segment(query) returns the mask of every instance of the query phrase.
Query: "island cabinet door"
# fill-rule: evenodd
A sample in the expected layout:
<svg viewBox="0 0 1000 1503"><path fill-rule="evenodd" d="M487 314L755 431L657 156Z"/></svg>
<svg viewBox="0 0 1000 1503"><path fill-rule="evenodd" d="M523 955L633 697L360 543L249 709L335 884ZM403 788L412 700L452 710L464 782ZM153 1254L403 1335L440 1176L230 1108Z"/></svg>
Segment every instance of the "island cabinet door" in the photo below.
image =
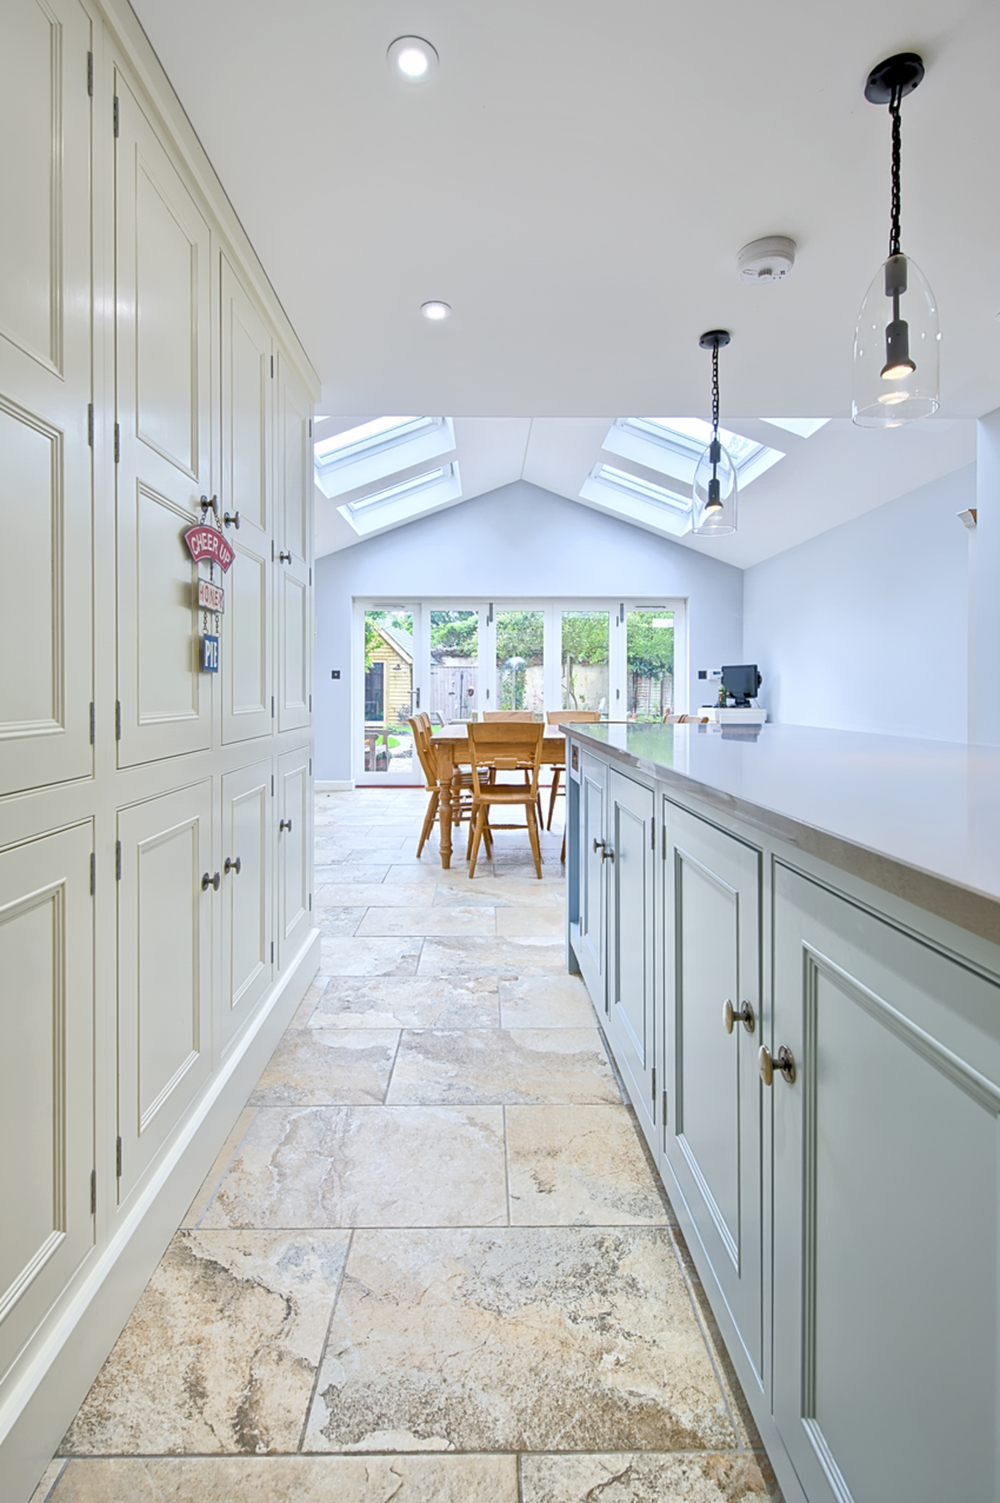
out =
<svg viewBox="0 0 1000 1503"><path fill-rule="evenodd" d="M269 759L224 775L222 782L222 928L223 966L222 1011L219 1032L220 1045L224 1050L270 985L273 944L271 858L273 827L272 765Z"/></svg>
<svg viewBox="0 0 1000 1503"><path fill-rule="evenodd" d="M794 1074L776 1071L768 1095L774 1131L774 1418L810 1503L883 1503L890 1498L922 1503L960 1497L964 1503L992 1503L1000 1494L997 1442L998 1389L1000 985L988 976L779 864L775 875L773 1052L783 1047L794 1057Z"/></svg>
<svg viewBox="0 0 1000 1503"><path fill-rule="evenodd" d="M655 1086L653 1004L653 971L654 791L610 768L608 778L608 878L608 1002L609 1036L641 1124L653 1146L656 1115L654 1104Z"/></svg>
<svg viewBox="0 0 1000 1503"><path fill-rule="evenodd" d="M603 1013L606 1009L606 863L602 858L605 839L605 807L607 787L607 765L583 751L580 758L580 783L578 827L579 933L576 951L582 975L595 1006Z"/></svg>
<svg viewBox="0 0 1000 1503"><path fill-rule="evenodd" d="M759 1385L763 1386L764 1362L762 1348L761 1087L757 1058L760 1036L761 908L761 852L664 799L666 952L667 1100L666 1158Z"/></svg>

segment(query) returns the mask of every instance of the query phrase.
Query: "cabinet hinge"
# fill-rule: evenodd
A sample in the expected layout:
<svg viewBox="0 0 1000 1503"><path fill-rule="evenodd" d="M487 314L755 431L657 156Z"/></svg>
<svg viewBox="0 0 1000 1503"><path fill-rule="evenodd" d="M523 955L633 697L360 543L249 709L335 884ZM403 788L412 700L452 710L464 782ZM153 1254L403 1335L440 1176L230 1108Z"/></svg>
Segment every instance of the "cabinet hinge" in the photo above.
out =
<svg viewBox="0 0 1000 1503"><path fill-rule="evenodd" d="M662 859L666 860L668 851L667 850L667 833L666 822L662 827Z"/></svg>
<svg viewBox="0 0 1000 1503"><path fill-rule="evenodd" d="M97 1176L96 1169L93 1169L90 1178L90 1211L91 1215L96 1214L97 1206Z"/></svg>
<svg viewBox="0 0 1000 1503"><path fill-rule="evenodd" d="M116 880L121 880L122 872L122 853L121 840L116 840Z"/></svg>
<svg viewBox="0 0 1000 1503"><path fill-rule="evenodd" d="M87 420L88 445L93 449L94 443L94 403L88 403Z"/></svg>
<svg viewBox="0 0 1000 1503"><path fill-rule="evenodd" d="M271 715L273 720L275 714L275 698L272 694L271 699Z"/></svg>
<svg viewBox="0 0 1000 1503"><path fill-rule="evenodd" d="M309 775L312 776L312 760L311 756L308 760L308 767Z"/></svg>
<svg viewBox="0 0 1000 1503"><path fill-rule="evenodd" d="M122 1175L122 1137L118 1136L116 1142L116 1175L119 1179Z"/></svg>
<svg viewBox="0 0 1000 1503"><path fill-rule="evenodd" d="M313 432L313 420L310 418L308 428L309 426L309 436L311 439Z"/></svg>
<svg viewBox="0 0 1000 1503"><path fill-rule="evenodd" d="M118 139L120 132L120 109L119 98L116 94L113 99L113 129L114 137Z"/></svg>
<svg viewBox="0 0 1000 1503"><path fill-rule="evenodd" d="M271 796L274 797L275 793L275 778L273 774L271 776Z"/></svg>
<svg viewBox="0 0 1000 1503"><path fill-rule="evenodd" d="M620 689L616 689L616 700L620 700Z"/></svg>
<svg viewBox="0 0 1000 1503"><path fill-rule="evenodd" d="M275 560L275 544L273 538L271 541L271 558L272 564Z"/></svg>
<svg viewBox="0 0 1000 1503"><path fill-rule="evenodd" d="M308 697L308 704L309 712L312 713L312 694L310 693Z"/></svg>
<svg viewBox="0 0 1000 1503"><path fill-rule="evenodd" d="M90 881L89 888L91 897L95 895L96 885L96 853L92 852L90 855Z"/></svg>
<svg viewBox="0 0 1000 1503"><path fill-rule="evenodd" d="M655 832L656 821L654 815L651 820L651 849L655 852L656 847Z"/></svg>
<svg viewBox="0 0 1000 1503"><path fill-rule="evenodd" d="M115 464L120 463L120 427L117 421L114 426L114 460Z"/></svg>
<svg viewBox="0 0 1000 1503"><path fill-rule="evenodd" d="M662 1094L661 1113L661 1126L667 1122L667 1091L663 1090Z"/></svg>
<svg viewBox="0 0 1000 1503"><path fill-rule="evenodd" d="M115 734L116 740L121 740L121 705L120 700L116 700L115 717Z"/></svg>
<svg viewBox="0 0 1000 1503"><path fill-rule="evenodd" d="M95 742L96 728L96 713L95 702L91 701L89 707L89 741L92 746Z"/></svg>
<svg viewBox="0 0 1000 1503"><path fill-rule="evenodd" d="M87 57L87 90L88 96L93 96L94 88L94 57L92 52L88 50Z"/></svg>
<svg viewBox="0 0 1000 1503"><path fill-rule="evenodd" d="M312 906L313 896L311 891L308 896L308 908L310 912L312 910Z"/></svg>
<svg viewBox="0 0 1000 1503"><path fill-rule="evenodd" d="M270 373L272 379L274 376L274 356L273 353L270 357Z"/></svg>
<svg viewBox="0 0 1000 1503"><path fill-rule="evenodd" d="M312 568L310 567L308 571L308 582L311 587L313 582L312 575Z"/></svg>
<svg viewBox="0 0 1000 1503"><path fill-rule="evenodd" d="M273 965L275 957L274 952L274 943L275 942L271 941L270 946L270 954L271 964Z"/></svg>
<svg viewBox="0 0 1000 1503"><path fill-rule="evenodd" d="M655 1106L656 1094L656 1068L654 1064L651 1070L651 1098Z"/></svg>

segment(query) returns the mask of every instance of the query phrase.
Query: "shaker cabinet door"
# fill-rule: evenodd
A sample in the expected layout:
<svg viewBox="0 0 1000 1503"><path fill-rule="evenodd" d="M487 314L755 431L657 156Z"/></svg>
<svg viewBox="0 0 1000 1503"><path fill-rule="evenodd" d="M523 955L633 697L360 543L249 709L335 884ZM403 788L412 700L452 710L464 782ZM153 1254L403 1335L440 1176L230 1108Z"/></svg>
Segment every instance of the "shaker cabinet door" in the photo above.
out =
<svg viewBox="0 0 1000 1503"><path fill-rule="evenodd" d="M763 1385L761 1205L762 1166L760 1121L761 1091L757 1057L760 1042L761 852L664 799L666 950L666 1077L667 1105L666 1158L735 1323L758 1384Z"/></svg>
<svg viewBox="0 0 1000 1503"><path fill-rule="evenodd" d="M0 546L6 565L0 600L0 638L5 646L0 703L0 795L89 775L93 763L89 731L92 688L92 453L88 440L88 408L92 398L91 364L90 139L92 102L81 84L86 55L92 45L90 19L76 0L6 0L0 8L0 55L6 62L0 100L0 176L4 194L0 242Z"/></svg>
<svg viewBox="0 0 1000 1503"><path fill-rule="evenodd" d="M93 954L93 901L89 891L92 826L88 823L0 852L0 1035L3 1045L0 1073L0 1189L4 1232L0 1242L0 1376L5 1372L92 1247L96 1235L91 1206L91 1174L94 1164L93 1044L94 1040Z"/></svg>
<svg viewBox="0 0 1000 1503"><path fill-rule="evenodd" d="M277 451L276 482L277 534L276 557L277 568L278 682L277 731L308 729L311 718L311 684L312 636L310 571L306 560L310 550L310 507L313 487L310 437L311 405L287 363L279 353L277 364Z"/></svg>
<svg viewBox="0 0 1000 1503"><path fill-rule="evenodd" d="M224 1050L265 992L271 980L271 956L273 948L271 859L273 832L272 768L269 760L226 774L222 781L222 911L223 981L220 1015L219 1047Z"/></svg>
<svg viewBox="0 0 1000 1503"><path fill-rule="evenodd" d="M654 791L610 768L608 775L607 818L608 960L607 972L609 1032L641 1124L655 1152L653 1130L657 1115L655 1108L654 950L653 907L655 853L653 849Z"/></svg>
<svg viewBox="0 0 1000 1503"><path fill-rule="evenodd" d="M312 843L310 754L308 746L282 755L277 760L277 794L278 968L283 971L297 951L311 924Z"/></svg>
<svg viewBox="0 0 1000 1503"><path fill-rule="evenodd" d="M118 813L120 876L118 887L118 1064L120 1157L119 1199L124 1200L165 1142L208 1075L211 1059L210 1020L211 948L214 915L221 900L221 872L215 886L211 834L211 783L206 781L127 808Z"/></svg>
<svg viewBox="0 0 1000 1503"><path fill-rule="evenodd" d="M209 228L192 195L123 76L116 73L120 134L116 144L116 284L118 697L120 704L119 767L207 748L210 743L211 677L200 672L198 637L200 628L195 571L182 534L202 517L198 498L211 494L210 350L212 345Z"/></svg>
<svg viewBox="0 0 1000 1503"><path fill-rule="evenodd" d="M602 1013L606 1011L607 1001L605 977L607 933L606 911L607 905L605 866L601 853L605 836L605 805L607 786L607 768L605 763L582 752L580 759L580 782L578 830L579 910L579 931L576 949L582 975L594 1004Z"/></svg>
<svg viewBox="0 0 1000 1503"><path fill-rule="evenodd" d="M883 1503L890 1498L926 1503L960 1495L964 1503L992 1503L1000 1494L996 1433L1000 1399L997 1352L1000 1347L1000 986L972 968L778 863L775 876L773 1053L783 1045L794 1056L794 1082L776 1072L769 1092L774 1134L774 1417L810 1503Z"/></svg>

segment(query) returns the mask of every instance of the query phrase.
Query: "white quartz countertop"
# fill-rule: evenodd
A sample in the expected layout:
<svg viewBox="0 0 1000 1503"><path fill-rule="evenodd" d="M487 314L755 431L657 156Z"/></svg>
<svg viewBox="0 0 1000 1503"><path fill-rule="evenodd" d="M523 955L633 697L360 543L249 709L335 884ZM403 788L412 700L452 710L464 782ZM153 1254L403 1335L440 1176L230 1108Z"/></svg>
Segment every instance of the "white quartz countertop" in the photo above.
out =
<svg viewBox="0 0 1000 1503"><path fill-rule="evenodd" d="M575 740L605 749L612 760L634 767L749 822L992 939L1000 940L1000 748L782 725L731 728L711 725L610 724L567 726Z"/></svg>

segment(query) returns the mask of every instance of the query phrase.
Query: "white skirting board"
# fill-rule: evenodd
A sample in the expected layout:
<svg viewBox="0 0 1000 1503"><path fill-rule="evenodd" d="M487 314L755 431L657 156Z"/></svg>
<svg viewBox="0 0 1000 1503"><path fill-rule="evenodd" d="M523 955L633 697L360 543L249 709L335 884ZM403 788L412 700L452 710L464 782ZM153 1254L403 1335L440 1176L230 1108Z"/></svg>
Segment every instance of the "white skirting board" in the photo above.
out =
<svg viewBox="0 0 1000 1503"><path fill-rule="evenodd" d="M45 1330L38 1332L20 1372L15 1369L0 1411L0 1497L7 1503L27 1502L204 1179L319 966L321 933L315 928L309 932L298 955L181 1124L151 1178L97 1260L54 1309Z"/></svg>
<svg viewBox="0 0 1000 1503"><path fill-rule="evenodd" d="M317 793L322 792L354 791L356 785L353 779L345 780L329 780L325 781L317 780L314 783L314 788Z"/></svg>

